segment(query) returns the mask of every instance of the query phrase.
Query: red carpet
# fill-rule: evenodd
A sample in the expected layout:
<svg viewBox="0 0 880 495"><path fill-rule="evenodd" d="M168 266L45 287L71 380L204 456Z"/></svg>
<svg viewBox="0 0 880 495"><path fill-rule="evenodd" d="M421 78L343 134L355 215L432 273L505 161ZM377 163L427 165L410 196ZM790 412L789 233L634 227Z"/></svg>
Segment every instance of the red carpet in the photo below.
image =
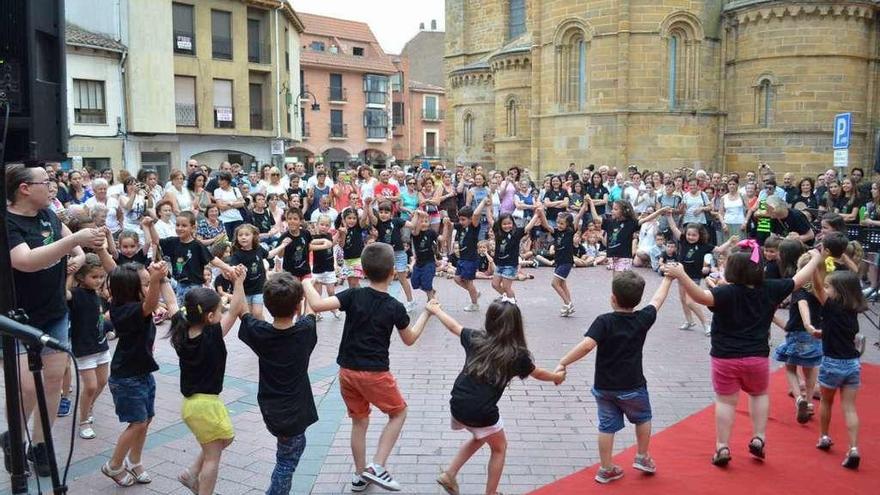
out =
<svg viewBox="0 0 880 495"><path fill-rule="evenodd" d="M651 495L658 494L723 494L738 493L746 495L820 493L834 495L880 493L880 401L875 394L880 393L880 366L862 364L862 387L856 404L861 423L859 445L862 462L858 471L850 471L840 466L848 447L847 435L838 400L833 406L831 433L835 443L829 454L818 450L814 446L818 438L818 400L816 404L816 416L804 426L795 421L793 400L788 397L784 370L775 371L771 377L771 407L768 428L767 459L764 463L751 459L747 450L751 429L745 396L741 396L731 442L732 462L724 469L713 466L710 461L714 448L714 413L712 405L653 436L650 449L659 471L653 476L644 475L631 467L636 448L632 447L615 456L615 463L625 470L624 478L606 485L600 485L593 480L599 464L585 469L535 491L531 495L572 495L593 492Z"/></svg>

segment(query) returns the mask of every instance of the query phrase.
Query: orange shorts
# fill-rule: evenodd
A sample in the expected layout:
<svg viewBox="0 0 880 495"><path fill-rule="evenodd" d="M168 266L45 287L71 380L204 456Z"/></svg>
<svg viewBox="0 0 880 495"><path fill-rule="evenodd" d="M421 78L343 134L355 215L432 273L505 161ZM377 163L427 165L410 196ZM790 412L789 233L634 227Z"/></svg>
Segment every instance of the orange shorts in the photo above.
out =
<svg viewBox="0 0 880 495"><path fill-rule="evenodd" d="M379 372L367 371L358 371L340 368L339 375L341 393L347 408L349 417L357 419L367 418L370 414L370 404L374 405L385 414L392 415L400 412L406 409L407 405L398 388L394 376L388 371Z"/></svg>

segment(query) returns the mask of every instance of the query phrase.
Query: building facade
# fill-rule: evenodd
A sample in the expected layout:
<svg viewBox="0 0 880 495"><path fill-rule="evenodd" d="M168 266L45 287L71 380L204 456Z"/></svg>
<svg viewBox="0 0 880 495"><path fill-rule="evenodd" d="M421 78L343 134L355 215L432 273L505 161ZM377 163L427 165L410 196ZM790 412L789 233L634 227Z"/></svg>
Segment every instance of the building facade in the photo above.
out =
<svg viewBox="0 0 880 495"><path fill-rule="evenodd" d="M299 91L302 142L288 148L287 157L308 164L322 162L336 169L355 161L379 167L387 166L392 159L391 111L392 103L391 78L397 71L390 57L384 52L367 24L304 13L299 13L304 25L301 41L301 85Z"/></svg>
<svg viewBox="0 0 880 495"><path fill-rule="evenodd" d="M542 172L560 170L569 163L624 166L633 162L648 168L690 167L740 171L754 168L758 160L770 162L778 171L816 172L832 164L832 123L835 113L852 112L854 121L849 166L874 167L880 143L878 1L688 0L658 2L646 0L446 0L446 56L449 147L456 160L502 166L523 165Z"/></svg>

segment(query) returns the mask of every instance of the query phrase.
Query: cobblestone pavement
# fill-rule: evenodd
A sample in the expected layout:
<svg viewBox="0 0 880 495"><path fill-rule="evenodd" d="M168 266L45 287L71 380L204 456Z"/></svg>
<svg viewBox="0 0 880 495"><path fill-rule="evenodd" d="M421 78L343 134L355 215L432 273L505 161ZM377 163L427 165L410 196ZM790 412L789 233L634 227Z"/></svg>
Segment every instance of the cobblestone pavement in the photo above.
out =
<svg viewBox="0 0 880 495"><path fill-rule="evenodd" d="M567 382L558 387L534 380L514 381L499 404L510 444L500 489L506 493L525 493L598 461L595 403L589 392L595 358L590 357L570 368ZM449 429L448 395L463 362L464 353L456 339L434 320L418 343L408 349L396 338L392 339L391 366L409 405L408 420L387 466L409 494L433 494L442 492L433 480L440 467L449 461L469 434ZM150 430L142 461L155 480L149 485L120 489L98 471L108 457L121 427L115 417L109 391L105 390L95 408L97 439L77 440L68 482L71 493L189 494L176 480L177 473L191 462L199 447L179 417L180 396L176 358L167 340L158 340L156 356L162 367L157 374L156 416ZM709 340L700 333L676 330L682 319L675 286L646 342L644 360L654 412L654 427L656 432L709 405L712 397L708 363ZM335 358L343 323L327 315L318 325L319 343L311 358L310 375L321 420L307 431L308 446L295 475L294 494L346 494L353 467L348 445L350 425L337 387ZM258 372L256 357L231 333L227 340L229 355L223 398L230 409L237 439L223 455L217 491L221 495L258 494L264 491L274 464L274 439L264 428L256 402ZM552 270L538 269L535 280L514 284L524 312L528 341L538 366L551 367L582 335L597 313L609 311L610 273L603 269L577 269L569 279L577 311L571 318L558 317L559 300L549 285ZM440 300L453 316L467 326L481 326L483 315L463 312L465 294L449 280L435 280ZM459 478L463 494L483 493L488 452L484 448L463 470ZM67 453L72 418L59 418L54 429L59 453ZM368 455L372 455L385 418L375 415L368 437ZM635 442L631 427L620 433L616 446L619 451ZM494 295L487 281L478 281L484 308ZM660 281L658 275L641 271L648 280L646 301ZM880 349L870 345L863 360L880 364ZM872 344L877 341L877 331L862 317L862 328ZM0 495L9 493L8 475L0 473ZM42 478L43 491L50 492L50 479ZM414 317L422 310L424 295L418 294L419 305ZM782 333L774 328L774 344L781 340ZM659 469L663 470L663 459L657 459ZM711 439L707 439L707 451L711 450ZM382 492L376 486L369 493Z"/></svg>

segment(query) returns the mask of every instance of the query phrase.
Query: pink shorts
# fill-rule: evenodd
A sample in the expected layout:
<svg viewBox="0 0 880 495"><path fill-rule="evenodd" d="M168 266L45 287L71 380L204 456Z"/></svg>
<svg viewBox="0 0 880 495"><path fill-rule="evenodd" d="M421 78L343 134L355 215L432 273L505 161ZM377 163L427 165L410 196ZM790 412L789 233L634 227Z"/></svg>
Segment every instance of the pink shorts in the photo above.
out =
<svg viewBox="0 0 880 495"><path fill-rule="evenodd" d="M628 271L632 269L632 258L611 258L610 266L613 271L616 272Z"/></svg>
<svg viewBox="0 0 880 495"><path fill-rule="evenodd" d="M732 395L737 393L741 390L752 396L763 395L767 393L769 382L769 358L763 357L729 358L730 359L712 357L711 360L713 388L717 395Z"/></svg>

